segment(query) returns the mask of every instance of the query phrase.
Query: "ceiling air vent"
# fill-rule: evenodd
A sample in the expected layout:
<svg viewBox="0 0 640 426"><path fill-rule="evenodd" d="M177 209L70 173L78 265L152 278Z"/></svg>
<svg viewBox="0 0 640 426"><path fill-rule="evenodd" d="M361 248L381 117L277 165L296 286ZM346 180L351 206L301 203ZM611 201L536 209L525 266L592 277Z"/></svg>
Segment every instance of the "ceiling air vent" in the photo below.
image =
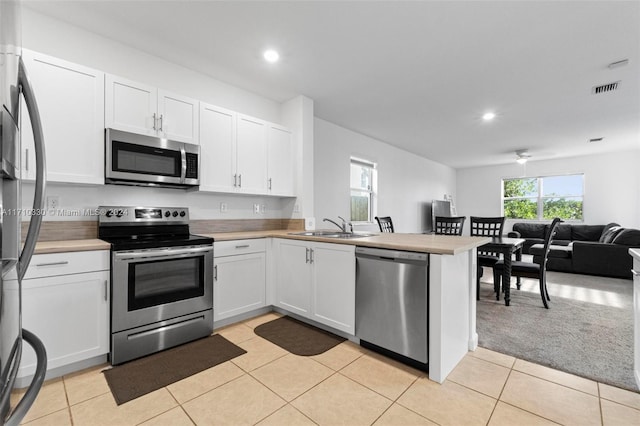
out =
<svg viewBox="0 0 640 426"><path fill-rule="evenodd" d="M601 142L603 139L603 137L598 137L600 138L592 138L587 141L590 143Z"/></svg>
<svg viewBox="0 0 640 426"><path fill-rule="evenodd" d="M621 82L622 81L617 81L615 82L592 87L592 94L597 94L609 92L616 90L617 90Z"/></svg>

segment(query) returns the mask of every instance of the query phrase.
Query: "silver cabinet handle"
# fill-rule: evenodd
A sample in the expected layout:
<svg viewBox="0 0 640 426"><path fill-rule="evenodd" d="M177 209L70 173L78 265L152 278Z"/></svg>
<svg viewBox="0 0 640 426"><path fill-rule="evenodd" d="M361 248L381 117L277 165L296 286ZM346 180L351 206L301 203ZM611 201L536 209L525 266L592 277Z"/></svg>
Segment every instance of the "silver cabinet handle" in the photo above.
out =
<svg viewBox="0 0 640 426"><path fill-rule="evenodd" d="M248 248L251 246L248 244L244 244L246 245L236 245L235 248L237 249Z"/></svg>
<svg viewBox="0 0 640 426"><path fill-rule="evenodd" d="M160 131L164 131L163 128L163 114L160 114L159 121L160 121L159 130Z"/></svg>
<svg viewBox="0 0 640 426"><path fill-rule="evenodd" d="M153 124L152 126L153 130L157 130L157 117L156 113L153 113Z"/></svg>
<svg viewBox="0 0 640 426"><path fill-rule="evenodd" d="M306 249L306 262L304 263L309 263L309 250L311 249L307 248Z"/></svg>
<svg viewBox="0 0 640 426"><path fill-rule="evenodd" d="M217 281L218 279L218 265L214 265L214 280Z"/></svg>
<svg viewBox="0 0 640 426"><path fill-rule="evenodd" d="M234 181L233 186L235 187L239 186L237 184L237 174L234 174L233 177Z"/></svg>
<svg viewBox="0 0 640 426"><path fill-rule="evenodd" d="M70 264L69 263L68 261L58 261L58 262L40 263L35 265L38 267L54 266Z"/></svg>
<svg viewBox="0 0 640 426"><path fill-rule="evenodd" d="M271 190L272 188L272 178L269 178L268 181L268 189Z"/></svg>
<svg viewBox="0 0 640 426"><path fill-rule="evenodd" d="M238 178L239 184L237 185L241 188L242 186L242 175L240 174L239 173Z"/></svg>
<svg viewBox="0 0 640 426"><path fill-rule="evenodd" d="M309 249L310 251L310 261L309 263L313 264L314 262L314 249Z"/></svg>
<svg viewBox="0 0 640 426"><path fill-rule="evenodd" d="M633 269L631 271L634 276L640 276L640 272L637 271Z"/></svg>
<svg viewBox="0 0 640 426"><path fill-rule="evenodd" d="M106 279L104 282L104 300L107 301L108 301L108 282Z"/></svg>

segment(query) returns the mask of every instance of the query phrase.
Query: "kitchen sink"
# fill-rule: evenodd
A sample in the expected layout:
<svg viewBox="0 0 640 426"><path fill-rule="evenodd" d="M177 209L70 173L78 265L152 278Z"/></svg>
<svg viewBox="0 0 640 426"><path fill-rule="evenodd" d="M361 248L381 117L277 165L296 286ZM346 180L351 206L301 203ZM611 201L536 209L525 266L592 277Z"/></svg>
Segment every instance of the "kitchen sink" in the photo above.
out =
<svg viewBox="0 0 640 426"><path fill-rule="evenodd" d="M327 238L339 238L348 239L353 238L368 237L373 236L376 234L362 233L355 233L338 231L324 230L320 230L316 231L307 231L303 232L289 233L289 235L306 236L313 236Z"/></svg>

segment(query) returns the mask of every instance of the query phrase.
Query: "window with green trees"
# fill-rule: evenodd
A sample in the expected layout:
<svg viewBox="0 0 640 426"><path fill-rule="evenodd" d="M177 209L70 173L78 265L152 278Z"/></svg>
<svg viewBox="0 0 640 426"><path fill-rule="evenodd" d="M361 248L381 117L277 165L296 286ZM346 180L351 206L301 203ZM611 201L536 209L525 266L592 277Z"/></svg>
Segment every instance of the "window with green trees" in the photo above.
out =
<svg viewBox="0 0 640 426"><path fill-rule="evenodd" d="M503 213L505 217L517 219L545 220L557 217L566 220L583 221L583 212L584 174L578 174L574 175L534 177L507 179L503 179Z"/></svg>

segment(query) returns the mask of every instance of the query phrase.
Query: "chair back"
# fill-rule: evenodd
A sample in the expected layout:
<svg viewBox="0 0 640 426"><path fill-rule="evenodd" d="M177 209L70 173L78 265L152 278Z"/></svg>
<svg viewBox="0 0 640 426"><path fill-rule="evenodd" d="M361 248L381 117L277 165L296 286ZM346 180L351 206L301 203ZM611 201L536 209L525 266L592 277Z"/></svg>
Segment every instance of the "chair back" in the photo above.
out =
<svg viewBox="0 0 640 426"><path fill-rule="evenodd" d="M375 217L375 219L378 223L381 232L394 233L394 229L391 217Z"/></svg>
<svg viewBox="0 0 640 426"><path fill-rule="evenodd" d="M435 221L435 226L434 233L441 235L462 235L463 227L466 218L465 216L459 217L450 217L436 216Z"/></svg>
<svg viewBox="0 0 640 426"><path fill-rule="evenodd" d="M560 218L554 218L551 224L548 229L547 233L545 237L544 246L544 255L542 258L540 266L542 271L546 270L546 265L551 244L552 240L556 233L559 225L562 221Z"/></svg>
<svg viewBox="0 0 640 426"><path fill-rule="evenodd" d="M505 217L478 217L470 216L470 235L474 236L497 237L502 235L505 221Z"/></svg>

